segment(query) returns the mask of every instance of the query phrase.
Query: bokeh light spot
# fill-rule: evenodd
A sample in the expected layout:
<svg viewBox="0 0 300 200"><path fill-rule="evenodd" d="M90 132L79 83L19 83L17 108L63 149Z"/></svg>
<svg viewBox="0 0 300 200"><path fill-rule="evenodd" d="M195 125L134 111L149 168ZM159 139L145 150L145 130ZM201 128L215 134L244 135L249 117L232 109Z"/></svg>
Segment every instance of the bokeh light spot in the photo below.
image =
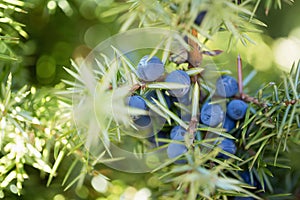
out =
<svg viewBox="0 0 300 200"><path fill-rule="evenodd" d="M134 200L148 200L151 196L151 191L147 188L143 188L139 190L136 194L134 198Z"/></svg>
<svg viewBox="0 0 300 200"><path fill-rule="evenodd" d="M80 6L79 10L83 17L85 17L87 19L94 19L95 17L95 13L94 11L97 6L96 2L94 1L86 0L85 2L84 0Z"/></svg>
<svg viewBox="0 0 300 200"><path fill-rule="evenodd" d="M56 2L52 0L47 3L47 8L50 10L55 10L57 6Z"/></svg>
<svg viewBox="0 0 300 200"><path fill-rule="evenodd" d="M55 195L53 199L54 200L65 200L65 197L63 195L59 194L57 195Z"/></svg>
<svg viewBox="0 0 300 200"><path fill-rule="evenodd" d="M83 186L79 187L81 188L76 188L75 193L76 191L76 195L83 199L87 199L87 198L89 195L89 189L87 187Z"/></svg>
<svg viewBox="0 0 300 200"><path fill-rule="evenodd" d="M289 71L294 63L299 61L298 60L300 59L300 38L293 37L290 37L286 38L281 38L275 41L274 45L273 45L275 60L279 65L282 70Z"/></svg>
<svg viewBox="0 0 300 200"><path fill-rule="evenodd" d="M108 182L102 175L98 175L98 176L93 177L91 183L93 187L97 192L104 193L107 191L108 187Z"/></svg>
<svg viewBox="0 0 300 200"><path fill-rule="evenodd" d="M36 66L36 73L38 77L39 78L46 79L50 78L54 76L56 71L56 63L54 59L50 56L44 55L38 59Z"/></svg>
<svg viewBox="0 0 300 200"><path fill-rule="evenodd" d="M9 185L11 186L9 187L11 192L15 194L16 194L18 193L18 189L16 185L12 184L13 185Z"/></svg>

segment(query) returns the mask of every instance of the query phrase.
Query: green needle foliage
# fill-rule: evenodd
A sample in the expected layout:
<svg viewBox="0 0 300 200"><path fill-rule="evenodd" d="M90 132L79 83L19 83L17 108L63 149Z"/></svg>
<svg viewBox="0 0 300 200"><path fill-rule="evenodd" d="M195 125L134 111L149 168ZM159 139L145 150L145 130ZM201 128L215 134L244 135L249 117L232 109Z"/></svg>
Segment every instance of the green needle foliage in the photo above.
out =
<svg viewBox="0 0 300 200"><path fill-rule="evenodd" d="M211 39L213 35L220 30L229 31L232 35L234 39L238 39L245 43L252 40L245 34L248 32L259 31L256 26L264 26L266 25L253 17L255 10L251 10L255 1L246 1L237 6L237 2L225 0L215 1L143 1L137 0L135 1L130 1L126 2L127 7L122 7L113 8L103 13L104 16L108 16L116 14L117 8L119 8L118 12L126 11L119 18L122 23L121 31L125 31L132 27L166 27L180 32L191 37L190 30L193 28L197 30L200 35L207 39ZM194 20L196 19L197 14L202 11L208 11L200 27L194 24ZM193 38L201 46L205 45L200 40ZM280 0L275 2L280 4ZM260 0L256 2L259 4ZM128 6L130 12L128 12Z"/></svg>
<svg viewBox="0 0 300 200"><path fill-rule="evenodd" d="M38 106L40 105L42 100L46 105L50 98L46 96L38 97L35 87L28 91L26 86L15 92L11 91L12 77L10 74L6 85L2 84L1 91L1 153L1 157L0 161L1 165L1 183L0 188L2 197L4 196L3 191L10 187L12 192L20 194L22 189L22 185L25 179L28 179L29 177L24 167L28 165L46 173L51 173L51 166L47 154L49 154L49 147L47 148L46 142L50 133L49 127L45 124L43 115L48 114L49 110L39 110ZM36 110L36 114L33 114L32 110Z"/></svg>
<svg viewBox="0 0 300 200"><path fill-rule="evenodd" d="M14 1L8 0L6 1L1 1L0 4L0 20L1 26L0 24L1 29L0 34L0 59L4 61L14 61L18 60L18 55L16 55L13 49L13 44L17 44L19 41L19 37L27 38L29 36L28 35L24 29L25 25L19 22L15 18L16 13L19 13L23 15L26 15L28 7L28 4L24 2L20 1Z"/></svg>
<svg viewBox="0 0 300 200"><path fill-rule="evenodd" d="M289 74L283 73L282 78L283 82L278 85L272 82L265 85L253 97L246 94L242 97L249 105L244 122L241 120L234 136L224 132L219 128L214 129L206 127L201 124L197 124L192 134L211 132L237 141L239 151L233 155L214 147L211 142L216 140L210 138L192 142L188 135L185 139L185 145L190 148L187 153L174 159L164 161L152 171L153 176L159 176L161 181L160 189L154 194L160 199L225 199L229 196L250 196L261 199L257 194L251 193L248 189L253 187L243 183L238 172L244 170L250 170L253 177L257 178L262 188L259 190L267 192L262 196L266 197L274 192L271 177L276 176L271 169L275 167L291 170L291 165L284 155L292 150L290 146L299 145L299 95L297 91L299 87L299 78L300 64L296 65ZM79 121L89 119L82 124L90 123L101 115L98 129L92 128L97 131L105 148L100 154L101 159L106 152L110 151L108 147L110 142L127 142L129 137L122 127L122 123L134 125L126 112L128 108L124 105L117 108L118 112L118 118L113 118L111 109L103 108L94 116L87 118L84 114L86 110L92 110L91 96L95 95L94 90L96 83L90 79L86 83L83 79L87 74L76 67L78 74L69 71L77 81L89 86L78 85L70 83L73 87L70 91L75 91L75 94L80 93L85 101L80 103L80 107L84 109L83 113L78 113ZM122 104L113 99L110 93L114 91L119 94L118 98L125 99L131 87L145 87L141 93L146 93L148 89L161 89L181 88L175 84L153 83L144 85L133 78L135 69L124 56L117 54L121 58L115 57L118 61L105 70L101 63L97 61L99 69L94 70L94 75L88 74L90 78L99 76L100 88L96 92L96 99L101 99L105 105L112 104L116 106ZM178 124L188 130L193 122L188 123L179 118L177 114L167 108L162 100L154 100L156 106L148 102L148 106L172 124ZM191 98L193 103L191 108L181 106L197 118L199 114L199 87L196 82ZM138 158L139 153L150 151L147 144L137 139L136 144L132 149ZM212 91L211 84L202 79L200 88ZM174 165L173 162L180 159L185 156L189 163L182 165ZM228 156L230 160L222 160L215 157L220 152ZM130 115L144 114L138 111L131 111ZM89 132L91 127L85 126L83 132ZM285 198L291 194L281 194L277 196ZM208 69L204 68L198 71L195 75ZM158 141L169 142L169 140L157 139ZM129 88L123 87L121 82L125 83ZM105 88L109 88L110 82L112 87L109 91ZM119 88L126 92L120 93ZM115 160L107 160L111 163ZM89 140L90 135L85 139ZM175 122L170 122L170 118Z"/></svg>
<svg viewBox="0 0 300 200"><path fill-rule="evenodd" d="M105 1L98 19L116 18L120 26L118 32L124 32L133 29L142 30L146 27L159 28L176 32L146 53L161 56L167 73L177 69L185 70L192 79L189 98L191 105L187 106L178 102L174 103L175 108L191 115L190 121L181 119L174 108L169 108L162 91L173 89L183 89L186 85L163 82L144 82L138 79L135 62L117 46L111 46L112 51L107 55L101 52L91 60L87 59L79 65L75 61L71 61L71 68L63 68L70 76L54 87L46 88L31 86L15 88L12 82L14 78L13 70L3 66L13 66L21 57L14 52L14 47L23 47L19 41L29 37L22 23L17 20L20 15L25 16L39 1L28 1L2 0L0 4L0 63L3 68L0 99L0 198L7 198L11 195L26 195L26 181L30 182L31 170L39 171L39 179L46 180L45 184L50 191L57 181L62 188L57 194L76 190L76 195L83 199L105 198L113 194L112 199L133 199L133 195L119 187L133 184L128 179L138 183L143 180L142 186L135 184L137 188L147 187L151 188L151 198L164 200L171 199L232 199L236 196L252 197L256 199L296 199L295 192L300 185L299 164L295 159L299 155L300 135L300 63L295 63L290 72L282 72L281 81L264 83L253 94L241 93L233 98L241 99L249 104L244 120L238 121L236 127L229 133L219 126L212 128L199 122L200 108L216 89L213 77L231 73L218 66L211 67L206 55L218 55L222 51L209 49L206 44L219 32L229 32L228 43L228 50L236 49L237 41L249 46L256 42L246 34L260 32L266 25L257 18L256 13L259 8L264 8L267 15L272 8L281 8L283 3L293 4L293 0L201 0L149 0ZM146 137L147 130L141 132L131 118L138 115L148 115L163 122L166 129L178 124L187 131L183 141L175 141L155 135L153 144ZM70 18L82 11L87 4L73 0L54 0L43 2L47 14L55 15L58 10ZM162 50L162 46L171 46L175 39L189 51L189 59L201 55L197 63L176 64L169 61L170 51ZM158 99L147 99L146 103L151 111L130 108L125 102L130 95L144 95L154 90ZM162 156L170 143L185 145L187 151L183 154L171 159ZM219 136L234 140L238 150L234 155L219 148ZM257 186L246 184L241 175L242 171L249 171L252 182L257 179ZM206 15L200 26L194 23L198 13L206 10ZM141 174L133 175L135 171L119 172L120 163L131 169L135 169ZM244 74L247 81L260 81L251 75ZM118 148L122 148L131 154L116 154ZM226 104L226 100L217 99L214 103ZM188 44L184 43L183 36L189 36ZM221 153L229 158L225 159L217 157ZM138 194L135 188L128 188ZM183 164L175 164L184 160Z"/></svg>

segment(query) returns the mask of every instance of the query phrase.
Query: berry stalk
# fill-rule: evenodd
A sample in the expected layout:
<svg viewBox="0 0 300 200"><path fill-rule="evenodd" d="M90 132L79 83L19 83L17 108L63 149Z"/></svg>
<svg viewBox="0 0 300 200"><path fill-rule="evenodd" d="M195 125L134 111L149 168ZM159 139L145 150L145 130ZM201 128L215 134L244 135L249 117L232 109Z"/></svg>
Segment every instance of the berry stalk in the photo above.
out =
<svg viewBox="0 0 300 200"><path fill-rule="evenodd" d="M242 66L242 61L240 55L238 55L237 59L237 63L238 79L238 88L241 98L244 99L243 88L243 81Z"/></svg>
<svg viewBox="0 0 300 200"><path fill-rule="evenodd" d="M192 38L188 38L188 43L192 48L190 52L189 50L188 56L188 60L190 64L190 67L199 67L201 65L202 61L202 51L201 53L200 48L197 42L195 42ZM197 38L198 37L198 33L197 30L193 29L192 30L191 32L193 36Z"/></svg>

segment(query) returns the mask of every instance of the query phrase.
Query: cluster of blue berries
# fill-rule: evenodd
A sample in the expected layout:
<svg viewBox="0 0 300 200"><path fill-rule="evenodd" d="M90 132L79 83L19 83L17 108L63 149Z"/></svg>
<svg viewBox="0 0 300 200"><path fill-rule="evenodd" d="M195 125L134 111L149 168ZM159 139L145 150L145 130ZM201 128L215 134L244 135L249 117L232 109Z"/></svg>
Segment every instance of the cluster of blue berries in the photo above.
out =
<svg viewBox="0 0 300 200"><path fill-rule="evenodd" d="M186 87L178 89L171 89L167 91L162 91L164 99L167 105L168 109L170 109L174 103L180 99L185 98L189 91L189 87L191 83L189 75L185 71L181 70L177 70L173 71L165 76L164 75L165 71L164 69L164 65L158 57L154 56L150 58L147 54L140 61L137 67L137 75L140 80L144 82L151 82L159 80L163 80L168 83L174 83L186 85ZM145 99L149 101L150 103L155 104L154 99L158 100L157 94L155 90L150 90L146 92L144 96L138 95L133 95L128 98L128 104L130 107L137 108L142 110L149 111L149 108L146 103ZM151 125L151 117L147 115L143 115L139 116L133 116L132 118L137 128L144 128Z"/></svg>
<svg viewBox="0 0 300 200"><path fill-rule="evenodd" d="M186 85L186 87L177 89L170 89L162 92L166 105L170 109L176 110L174 103L183 103L187 105L189 101L189 95L191 80L189 76L185 71L181 70L175 70L169 73L164 76L164 65L158 57L154 56L150 58L147 54L140 61L137 67L137 75L140 80L146 82L150 82L158 80L163 80L167 83L175 83L179 84ZM147 105L146 100L155 105L154 99L158 100L157 94L155 90L150 90L146 92L144 96L138 95L133 95L128 98L128 104L130 107L137 108L142 110L151 111ZM179 126L174 126L169 133L162 130L157 133L156 137L163 138L168 138L175 141L183 141L186 130ZM178 156L187 151L186 145L182 144L176 143L171 142L167 148L167 154L169 158L174 158ZM133 121L135 126L139 129L143 129L147 128L151 130L152 122L151 116L147 115L143 115L141 116L132 116ZM178 107L175 113L183 116L183 114ZM185 114L185 121L190 120L190 116ZM155 142L155 136L150 137L151 141ZM170 131L170 127L165 127L162 129L169 129ZM158 143L158 145L162 145L166 143Z"/></svg>
<svg viewBox="0 0 300 200"><path fill-rule="evenodd" d="M202 107L200 117L200 121L204 124L211 127L216 127L220 125L224 128L226 132L230 133L236 126L236 122L243 119L246 113L248 106L245 102L239 99L232 99L238 92L238 84L236 80L232 77L227 75L222 75L224 76L219 77L216 83L216 95L220 97L226 98L230 99L226 107L226 113L220 104L216 103L210 102L205 103ZM235 154L237 149L234 141L225 137L218 146L223 150L231 154ZM229 157L221 153L217 156L225 159Z"/></svg>
<svg viewBox="0 0 300 200"><path fill-rule="evenodd" d="M215 83L216 89L214 96L226 100L226 106L223 106L216 101L215 102L211 99L201 99L199 103L200 107L200 114L198 120L197 128L202 126L222 129L228 133L232 133L238 128L236 123L244 118L248 108L248 104L242 100L236 97L238 90L238 83L234 78L228 75L221 75ZM165 73L165 67L163 63L158 57L146 55L140 61L137 67L136 74L140 81L145 83L158 81L160 82L184 84L187 87L175 89L159 90L163 97L165 107L178 115L184 122L191 122L191 114L180 108L180 104L188 108L191 104L191 88L192 82L190 77L186 71L182 70L175 70L169 73ZM161 129L156 132L153 126L151 115L140 115L131 117L138 130L148 128L156 136L151 136L149 140L155 146L166 147L166 153L169 159L174 159L176 164L187 163L183 158L177 159L188 151L186 144L187 136L190 132L173 121L172 125L165 123ZM158 94L156 89L148 89L136 92L128 98L128 106L151 112L153 111L147 105L147 101L154 105L159 101ZM223 151L216 156L221 159L226 159L230 158L230 154L236 154L237 148L234 140L218 136L214 144ZM165 141L170 140L170 142L157 142L156 138L161 138ZM241 175L246 183L251 184L245 175ZM204 135L208 136L213 133L207 131ZM239 199L243 197L237 197L234 199ZM256 186L256 182L253 186Z"/></svg>
<svg viewBox="0 0 300 200"><path fill-rule="evenodd" d="M237 152L238 148L235 140L216 135L214 131L210 132L209 126L214 130L222 130L229 134L233 135L238 132L239 128L238 126L242 124L248 109L248 104L238 97L239 89L239 85L236 79L228 75L222 75L215 81L215 92L204 97L200 97L199 106L200 113L196 120L197 126L191 131L184 128L174 121L170 124L164 123L161 129L155 130L151 114L148 115L132 116L133 123L137 127L138 131L147 128L150 132L149 140L152 146L164 149L166 154L169 159L173 159L175 164L182 164L188 162L181 156L190 150L186 145L188 141L191 141L191 135L195 142L203 138L215 138L216 140L210 145L203 147L210 148L218 147L222 151L218 153L217 158L225 160L230 158ZM158 57L146 55L139 62L136 71L137 78L143 83L156 82L177 83L187 86L183 88L163 90L161 89L151 89L147 88L134 94L128 98L128 106L151 112L155 112L148 107L148 102L155 105L163 99L163 105L169 110L176 114L181 120L190 124L194 120L188 111L192 105L192 91L194 79L192 79L185 70L176 70L166 73L164 64ZM178 65L185 63L189 63L189 52L181 45L175 48L176 52L170 55L169 61ZM255 175L250 171L246 170L238 174L244 182L258 189L263 189ZM206 10L198 13L194 23L200 26L207 13ZM242 199L249 200L253 200L253 197L234 197L231 199L238 200ZM196 129L200 127L206 127L208 131L201 132ZM188 38L184 36L184 41L188 44ZM160 117L162 121L166 119ZM158 93L161 94L159 99Z"/></svg>
<svg viewBox="0 0 300 200"><path fill-rule="evenodd" d="M238 83L233 77L226 75L222 75L216 82L216 95L225 98L229 98L229 101L225 110L218 103L214 103L209 100L202 104L199 120L202 124L211 127L216 127L221 126L228 132L232 131L236 126L236 121L243 119L245 115L248 105L243 101L239 99L232 99L238 92ZM137 67L137 75L140 80L146 82L150 82L158 80L163 80L169 83L177 83L186 85L186 87L178 89L170 89L166 91L162 91L164 99L168 108L174 110L174 102L187 106L191 103L190 94L191 78L184 70L175 70L165 75L164 63L156 56L150 57L146 54L140 61ZM188 151L184 144L184 136L188 131L178 125L173 126L175 127L169 127L169 134L167 134L170 139L174 141L169 144L167 148L167 154L170 159L174 158ZM150 110L146 103L145 99L149 101L150 103L155 104L154 99L158 99L157 94L155 90L151 90L146 92L144 96L138 95L129 96L128 105L131 107L148 111ZM223 137L219 145L222 150L234 155L236 151L236 146L234 141ZM151 117L148 115L143 115L141 116L133 116L134 124L139 128L151 127ZM181 110L177 108L175 112L180 116L183 121L190 121L191 117L189 113L185 113ZM217 156L225 159L229 157L221 153ZM177 141L182 141L182 145L181 143Z"/></svg>

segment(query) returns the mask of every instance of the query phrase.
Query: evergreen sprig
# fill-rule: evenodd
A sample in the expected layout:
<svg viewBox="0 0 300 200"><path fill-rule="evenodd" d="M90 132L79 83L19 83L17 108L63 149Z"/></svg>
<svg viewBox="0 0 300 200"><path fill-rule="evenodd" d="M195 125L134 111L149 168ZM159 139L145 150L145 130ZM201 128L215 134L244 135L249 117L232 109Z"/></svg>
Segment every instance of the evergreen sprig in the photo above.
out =
<svg viewBox="0 0 300 200"><path fill-rule="evenodd" d="M289 146L300 141L296 134L299 130L299 95L297 91L299 87L299 65L294 71L289 74L283 74L283 83L277 85L273 83L268 83L253 96L240 92L241 96L236 96L250 104L244 121L240 121L234 136L219 129L208 128L198 123L196 119L199 114L199 93L195 92L201 88L209 93L214 90L213 84L203 80L194 82L194 91L191 97L192 107L188 108L181 105L176 105L193 114L192 120L188 123L179 118L177 114L167 108L163 99L154 100L155 105L147 101L148 106L166 120L169 124L173 123L178 124L187 129L191 135L197 134L201 136L208 131L224 137L235 139L238 143L238 151L236 155L229 154L211 145L212 139L204 139L191 142L190 138L186 138L185 143L189 150L184 156L189 163L178 166L171 164L177 160L182 159L183 155L175 159L165 161L152 172L153 176L161 175L161 191L157 191L156 195L161 199L227 199L227 196L252 196L259 199L261 195L254 194L253 186L245 185L238 172L249 170L252 178L257 179L262 187L259 191L273 193L274 189L270 178L273 174L271 168L276 167L290 170L290 166L283 154L289 150ZM100 151L101 159L106 153L110 154L109 145L113 143L126 143L126 132L122 124L129 124L133 126L127 112L128 108L120 101L116 102L112 94L118 93L117 100L123 99L127 96L137 92L145 93L149 89L159 90L178 87L178 85L168 85L160 83L147 83L139 82L136 76L135 67L118 49L113 47L114 51L113 59L108 59L113 55L102 55L101 59L95 61L96 68L85 71L87 66L83 65L81 69L73 63L77 72L67 71L76 79L75 83L64 81L73 87L68 93L79 98L80 109L76 116L84 128L79 133L86 133L83 142L89 149L96 129L99 144L105 147ZM221 1L192 2L186 1L171 2L167 1L130 1L120 6L103 13L105 17L130 9L120 17L123 25L120 31L125 31L136 24L139 28L145 26L168 27L189 36L199 46L205 48L203 43L198 40L198 33L209 40L217 31L226 30L232 33L235 38L240 39L244 44L248 39L245 33L256 29L252 25L265 25L252 17L261 1ZM82 173L69 184L68 188L77 181L82 182L84 174L92 172L95 165L90 165L85 155L92 160L91 153L82 153L83 163ZM137 139L131 149L138 157L141 153L149 151L147 142ZM193 23L197 13L202 11L208 11L200 27ZM202 68L195 72L197 65L192 65L187 72L201 78L200 73L208 69ZM102 99L101 105L97 104L95 115L87 117L84 113L90 113L94 109L95 91L97 99ZM220 151L231 158L228 162L215 157ZM113 101L118 105L118 109L108 107ZM170 140L156 138L157 142L170 142ZM118 117L111 115L114 109L118 110ZM139 111L133 110L131 114L143 114ZM121 84L125 84L130 87L123 88ZM290 194L280 194L281 198ZM281 5L281 1L276 1L277 5ZM192 40L187 42L192 45ZM175 67L170 65L166 68ZM264 197L269 195L265 192ZM123 90L121 94L119 88ZM89 131L93 129L93 134Z"/></svg>
<svg viewBox="0 0 300 200"><path fill-rule="evenodd" d="M217 32L221 30L229 31L232 35L233 39L237 39L244 43L248 41L253 42L247 35L247 32L260 31L255 26L265 26L265 24L253 17L255 10L253 3L256 2L258 5L260 1L245 1L243 2L226 0L214 1L209 0L203 1L147 1L133 0L114 7L102 14L105 17L120 13L124 13L119 18L120 22L122 23L121 32L134 27L167 27L180 32L192 38L189 33L192 28L197 30L200 35L204 38L209 39ZM204 11L207 12L201 25L199 26L194 24L197 14ZM194 39L200 46L204 46L203 42L195 38ZM276 1L278 4L280 1ZM234 42L235 40L230 41Z"/></svg>
<svg viewBox="0 0 300 200"><path fill-rule="evenodd" d="M226 195L235 196L249 195L260 198L247 190L250 186L242 183L238 172L244 170L250 170L253 177L257 178L262 186L261 191L274 191L270 178L273 174L270 168L277 167L290 170L290 166L283 154L289 150L289 146L294 143L299 143L299 113L299 75L300 65L295 66L289 74L282 73L283 81L279 86L272 82L259 89L256 95L252 96L243 93L235 98L240 98L249 103L250 108L246 114L245 120L241 121L234 137L220 129L206 128L196 122L196 127L192 119L189 124L178 118L177 114L167 108L163 99L155 100L156 105L147 102L149 107L171 123L170 119L190 131L192 135L209 131L222 136L237 140L239 149L236 156L220 151L233 159L229 163L215 158L220 150L216 149L210 152L212 139L205 139L191 143L187 137L186 144L191 149L185 155L188 163L181 166L173 166L172 162L181 158L166 161L153 171L153 174L162 176L162 181L166 184L160 194L162 199L169 197L180 199L184 198L193 199L199 198L208 199L224 199ZM123 95L117 97L122 99L141 88L143 93L150 89L158 89L175 88L179 85L166 85L158 83L146 83L138 82L135 73L135 68L125 56L120 54L118 50L114 48L116 55L113 60L117 60L116 68L106 68L107 65L112 66L108 60L103 64L97 61L97 68L87 76L85 71L83 74L79 67L75 67L79 74L69 71L78 82L83 83L82 75L89 78L87 82L91 83L91 76L100 82L104 89L105 93L98 93L103 96L97 96L102 102L106 101L105 106L113 101L109 93L118 91L119 86L124 90L120 81L131 85ZM123 132L122 123L132 123L125 111L128 107L124 106L124 108L118 107L119 118L124 113L124 120L117 123L112 123L111 110L101 109L101 120L109 118L110 123L103 129L99 129L99 135L104 134L108 140L101 140L104 147L108 145L107 141L113 142L126 142L126 132ZM198 116L199 96L199 89L196 81L191 98L192 102L192 108L181 107L196 116ZM95 91L86 86L69 83L76 87L69 91L73 95L79 91L83 100L88 96L93 94L88 91ZM147 143L139 143L132 150L141 153L147 151ZM202 79L200 87L208 91L213 91L212 84ZM90 106L94 104L87 101L80 105L85 111L93 108L86 109L85 105ZM195 73L193 68L191 72L196 75L208 69L204 68ZM157 142L169 142L171 141L157 138ZM79 114L81 120L86 118L83 114ZM87 127L83 132L87 132L92 127ZM130 114L143 114L136 111ZM89 121L94 120L90 115ZM96 106L101 107L101 103ZM289 194L280 194L284 196Z"/></svg>
<svg viewBox="0 0 300 200"><path fill-rule="evenodd" d="M51 133L49 127L45 126L41 120L44 118L37 118L32 112L41 104L36 104L32 105L31 98L38 102L35 88L28 90L26 86L25 86L16 92L13 92L11 87L12 81L12 77L10 73L6 85L1 84L1 97L0 99L1 113L0 117L1 121L1 141L0 176L1 182L0 186L1 196L4 197L3 191L10 187L13 193L21 193L24 180L29 178L27 173L24 167L27 165L46 173L51 173L51 166L46 153L51 149L46 149L46 142L50 137ZM38 115L41 115L47 112L43 106L44 110L37 111ZM41 97L43 98L38 100L49 101L48 97Z"/></svg>
<svg viewBox="0 0 300 200"><path fill-rule="evenodd" d="M169 125L182 125L189 133L183 142L177 142L187 146L188 150L185 154L173 159L164 160L158 166L154 157L155 168L148 176L158 177L159 187L153 191L153 196L158 199L228 199L232 196L251 196L257 198L289 198L290 194L272 194L275 190L272 177L278 175L274 169L280 168L289 172L292 161L286 155L296 146L300 144L299 88L300 64L295 64L290 73L282 73L282 84L267 83L254 94L243 93L233 98L242 99L250 104L245 117L232 132L227 133L221 128L210 128L198 122L199 106L203 104L202 90L208 93L215 90L213 83L203 79L202 74L210 69L201 66L201 61L195 64L175 65L167 61L168 53L162 53L168 69L184 69L193 79L190 108L175 102L175 106L191 114L193 118L187 122L178 117L178 113L168 108L160 90L184 87L177 84L168 84L161 82L147 83L138 80L135 65L114 46L112 55L101 55L99 60L93 60L93 68L78 67L73 61L74 71L65 69L76 81L62 81L70 87L52 91L38 90L33 87L24 87L16 91L12 89L12 75L8 77L7 83L1 85L0 111L0 127L1 131L0 148L0 197L4 197L4 192L9 189L12 193L22 194L23 182L29 178L24 166L29 166L41 171L41 177L48 176L48 187L56 175L65 158L69 157L73 159L62 183L66 191L76 183L81 188L87 176L94 177L101 175L106 181L108 179L100 172L101 164L117 162L125 158L112 156L110 149L111 144L125 145L138 159L144 153L163 149L172 141L155 137L155 143L164 142L163 146L153 149L149 142L141 138L133 139L128 136L129 132L136 130L130 116L150 113L127 107L124 99L133 94L144 94L151 90L155 90L159 100L147 101L147 105ZM193 47L191 51L202 48L195 53L217 55L220 51L206 51L205 43L218 31L229 31L233 37L245 43L252 40L245 34L250 31L259 31L256 27L265 25L254 17L257 8L262 4L261 0L240 0L172 1L132 0L125 2L117 2L112 9L101 14L105 17L122 13L119 19L122 24L120 31L124 31L134 27L161 27L174 30L191 38L187 43ZM23 25L14 19L14 13L26 13L27 4L21 1L4 0L0 2L0 12L1 32L0 43L1 47L0 58L4 61L18 59L10 47L10 43L18 42L18 36L27 37L27 33L23 29ZM235 140L238 145L238 150L235 156L217 148L217 138L207 138L207 133L213 133L218 136ZM245 184L238 172L249 170L252 178L256 178L262 187L257 190L252 186ZM265 2L266 13L273 5L280 8L283 1L291 4L292 0L269 0ZM208 11L200 27L193 23L200 11ZM229 157L228 161L216 157L220 152ZM184 158L187 162L179 166L173 163ZM64 12L69 16L72 9L65 8ZM79 168L80 172L73 177L74 170ZM59 1L50 1L59 7ZM219 71L220 75L228 71ZM158 46L152 53L157 53Z"/></svg>
<svg viewBox="0 0 300 200"><path fill-rule="evenodd" d="M24 28L26 26L20 22L16 19L16 14L26 15L29 4L22 1L7 0L3 1L0 1L0 28L1 26L0 35L0 59L3 61L15 61L19 59L19 56L15 54L12 44L18 44L19 42L19 37L27 38L29 36L28 35Z"/></svg>

